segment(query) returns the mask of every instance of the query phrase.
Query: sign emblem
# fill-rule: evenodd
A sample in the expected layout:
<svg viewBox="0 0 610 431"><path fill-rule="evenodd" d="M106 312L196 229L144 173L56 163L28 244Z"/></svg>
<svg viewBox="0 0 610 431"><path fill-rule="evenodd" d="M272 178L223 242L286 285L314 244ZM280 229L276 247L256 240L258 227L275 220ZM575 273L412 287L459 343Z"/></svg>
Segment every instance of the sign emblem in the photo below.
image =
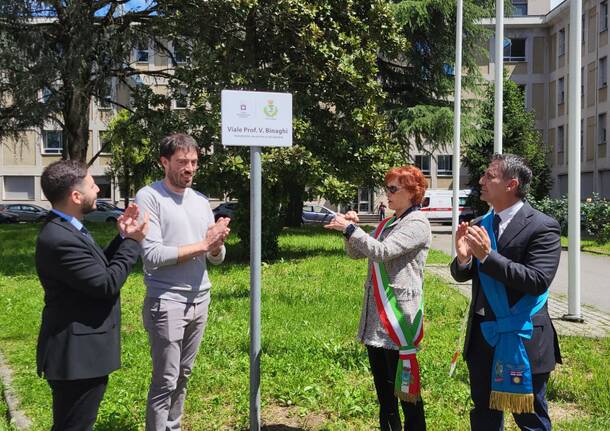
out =
<svg viewBox="0 0 610 431"><path fill-rule="evenodd" d="M278 109L276 105L274 105L274 100L271 99L267 101L267 105L263 108L263 110L265 114L268 118L274 118L276 117L278 113Z"/></svg>

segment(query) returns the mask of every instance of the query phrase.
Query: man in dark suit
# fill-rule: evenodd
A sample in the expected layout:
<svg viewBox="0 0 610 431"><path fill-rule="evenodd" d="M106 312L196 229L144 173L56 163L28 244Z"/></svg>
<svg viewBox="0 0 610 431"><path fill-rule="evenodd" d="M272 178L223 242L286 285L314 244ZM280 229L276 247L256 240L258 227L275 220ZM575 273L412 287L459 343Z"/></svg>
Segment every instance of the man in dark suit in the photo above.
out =
<svg viewBox="0 0 610 431"><path fill-rule="evenodd" d="M54 162L44 170L41 179L43 192L53 207L39 234L36 246L36 268L45 293L37 351L37 372L47 380L52 392L53 404L53 431L91 430L96 419L99 406L106 388L109 374L120 367L120 290L140 252L140 241L145 237L148 227L146 214L142 223L138 222L138 209L136 205L129 206L116 223L120 233L104 251L95 242L81 222L84 214L94 210L98 189L85 164L72 160Z"/></svg>
<svg viewBox="0 0 610 431"><path fill-rule="evenodd" d="M494 208L493 233L497 241L497 250L492 249L490 237L486 230L476 223L471 226L461 222L456 235L456 257L450 266L454 279L460 282L472 280L472 298L464 349L464 355L469 369L471 394L474 404L470 414L471 429L490 431L503 429L503 412L490 408L490 396L492 384L492 363L494 359L494 349L482 334L481 326L483 322L496 321L496 317L482 288L481 277L483 273L504 285L509 306L512 307L527 294L538 297L547 291L556 273L560 256L560 229L557 221L534 209L524 199L533 174L520 157L507 154L494 156L489 166L479 182L481 186L481 198ZM545 304L531 318L533 329L531 339L521 338L531 367L534 413L512 413L520 429L535 430L552 430L545 395L549 374L561 360L557 336ZM501 382L502 375L496 375ZM501 373L502 369L493 371Z"/></svg>

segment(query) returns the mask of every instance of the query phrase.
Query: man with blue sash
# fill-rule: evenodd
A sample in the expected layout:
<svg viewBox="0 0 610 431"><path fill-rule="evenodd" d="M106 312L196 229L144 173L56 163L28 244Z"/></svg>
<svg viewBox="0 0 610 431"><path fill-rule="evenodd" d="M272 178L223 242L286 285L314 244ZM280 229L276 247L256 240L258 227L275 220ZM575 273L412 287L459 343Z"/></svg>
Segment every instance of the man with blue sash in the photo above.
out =
<svg viewBox="0 0 610 431"><path fill-rule="evenodd" d="M561 360L557 336L547 309L548 290L557 270L561 251L559 226L557 221L532 208L524 199L533 175L521 157L513 155L495 155L479 182L481 186L481 199L491 205L491 211L471 225L462 222L458 228L456 239L456 257L451 265L452 276L459 282L472 280L472 296L464 352L470 375L471 396L474 404L470 414L471 430L503 430L504 410L512 412L516 423L523 430L552 430L545 394L550 373Z"/></svg>

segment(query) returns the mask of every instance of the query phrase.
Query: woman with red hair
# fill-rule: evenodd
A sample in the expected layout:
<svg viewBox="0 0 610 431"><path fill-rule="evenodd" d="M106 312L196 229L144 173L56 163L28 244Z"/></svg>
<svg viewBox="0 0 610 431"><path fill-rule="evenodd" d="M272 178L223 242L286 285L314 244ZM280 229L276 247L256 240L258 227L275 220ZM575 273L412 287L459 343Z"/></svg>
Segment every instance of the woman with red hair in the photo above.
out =
<svg viewBox="0 0 610 431"><path fill-rule="evenodd" d="M428 220L419 209L427 186L426 179L420 170L411 165L391 169L385 176L385 187L389 209L394 210L394 215L383 220L370 235L357 226L358 216L353 210L345 214L339 214L325 227L343 232L347 254L353 258L369 258L368 274L364 287L364 301L357 338L366 346L380 408L379 417L380 429L384 431L400 431L402 427L398 406L400 400L404 416L404 430L426 430L423 402L421 398L421 381L416 354L423 335L423 272L431 240L431 232Z"/></svg>

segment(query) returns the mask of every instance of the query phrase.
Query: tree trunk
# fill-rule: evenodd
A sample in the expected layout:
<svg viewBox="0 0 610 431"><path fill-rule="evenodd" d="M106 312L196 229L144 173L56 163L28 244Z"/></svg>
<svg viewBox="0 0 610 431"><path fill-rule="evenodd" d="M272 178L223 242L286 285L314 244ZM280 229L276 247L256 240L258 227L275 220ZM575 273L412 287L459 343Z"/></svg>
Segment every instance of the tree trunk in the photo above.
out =
<svg viewBox="0 0 610 431"><path fill-rule="evenodd" d="M285 225L289 227L299 227L302 223L303 198L305 190L303 185L291 185L288 191L288 202L286 212Z"/></svg>
<svg viewBox="0 0 610 431"><path fill-rule="evenodd" d="M64 145L63 157L67 159L74 159L86 162L89 134L89 106L90 98L82 95L78 88L74 88L74 93L70 96L66 97L66 105L63 112L65 128L64 126L63 136L65 140Z"/></svg>

